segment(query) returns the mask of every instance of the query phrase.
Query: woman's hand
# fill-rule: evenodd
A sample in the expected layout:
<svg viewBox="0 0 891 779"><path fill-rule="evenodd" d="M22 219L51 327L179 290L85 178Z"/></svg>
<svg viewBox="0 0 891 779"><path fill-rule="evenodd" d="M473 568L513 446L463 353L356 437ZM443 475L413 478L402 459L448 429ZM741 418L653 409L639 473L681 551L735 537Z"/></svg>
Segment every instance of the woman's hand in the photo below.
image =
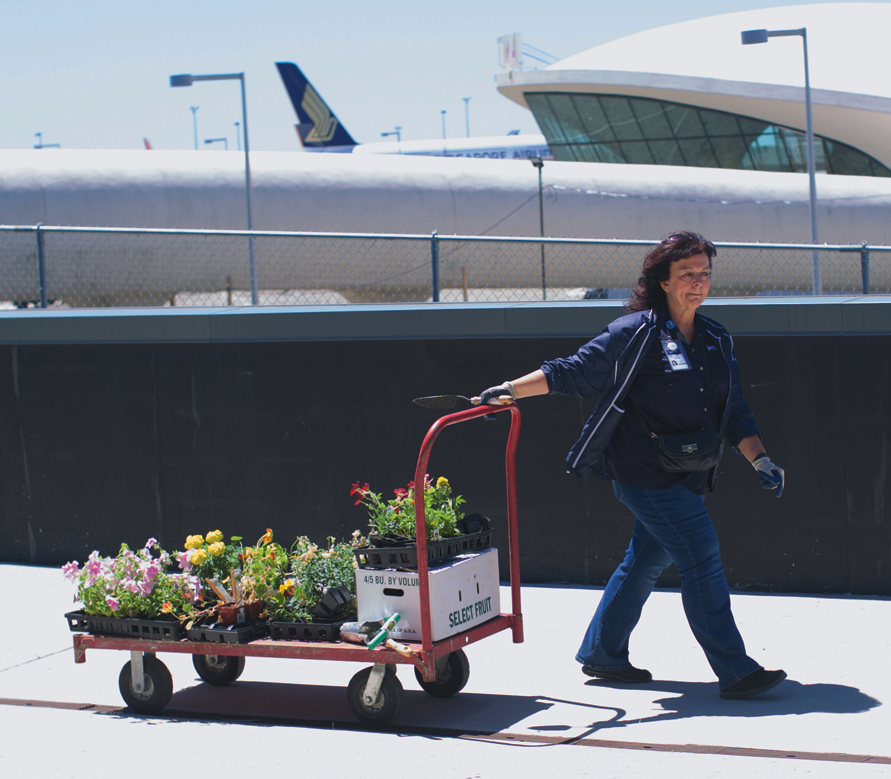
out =
<svg viewBox="0 0 891 779"><path fill-rule="evenodd" d="M773 463L771 461L766 453L760 453L752 462L753 467L759 472L760 483L762 488L770 490L776 489L776 497L779 498L782 494L784 486L784 470Z"/></svg>
<svg viewBox="0 0 891 779"><path fill-rule="evenodd" d="M501 384L487 389L480 394L479 405L485 405L495 401L492 405L501 405L497 400L499 397L506 396L514 400L517 398L517 392L514 386L511 382L505 382Z"/></svg>

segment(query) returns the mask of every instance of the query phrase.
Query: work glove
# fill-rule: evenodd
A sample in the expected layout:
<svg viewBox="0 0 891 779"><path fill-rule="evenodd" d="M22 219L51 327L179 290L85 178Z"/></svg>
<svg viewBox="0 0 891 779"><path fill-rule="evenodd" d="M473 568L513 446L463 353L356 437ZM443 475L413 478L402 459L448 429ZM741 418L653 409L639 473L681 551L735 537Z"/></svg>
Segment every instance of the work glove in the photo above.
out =
<svg viewBox="0 0 891 779"><path fill-rule="evenodd" d="M510 382L505 382L501 384L487 389L480 394L479 399L479 405L485 405L490 403L490 401L495 401L492 405L498 405L497 398L504 396L510 396L514 401L518 397L514 385ZM496 414L488 414L483 417L484 420L491 421L496 419Z"/></svg>
<svg viewBox="0 0 891 779"><path fill-rule="evenodd" d="M781 497L784 486L784 470L770 461L769 457L765 452L757 456L752 462L753 467L758 471L761 488L770 490L775 489L777 498Z"/></svg>
<svg viewBox="0 0 891 779"><path fill-rule="evenodd" d="M517 397L517 393L514 385L510 382L505 382L500 385L488 388L480 394L480 405L485 405L501 396L509 396L515 401ZM496 402L492 405L501 405Z"/></svg>

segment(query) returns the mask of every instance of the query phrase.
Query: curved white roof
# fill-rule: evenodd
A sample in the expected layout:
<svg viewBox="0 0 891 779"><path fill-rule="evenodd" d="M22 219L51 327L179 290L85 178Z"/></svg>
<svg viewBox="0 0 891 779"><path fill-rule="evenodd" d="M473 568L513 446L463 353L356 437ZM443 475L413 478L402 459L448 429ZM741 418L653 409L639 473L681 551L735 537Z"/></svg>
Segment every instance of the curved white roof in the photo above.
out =
<svg viewBox="0 0 891 779"><path fill-rule="evenodd" d="M800 37L773 38L766 44L742 46L740 32L752 29L785 30L807 28L810 79L812 88L891 97L891 81L888 77L888 37L891 30L891 3L827 3L783 7L725 14L666 26L642 32L593 48L549 66L546 70L608 70L671 74L683 76L804 87L803 55Z"/></svg>
<svg viewBox="0 0 891 779"><path fill-rule="evenodd" d="M771 38L767 44L742 46L740 32L752 29L787 30L806 28L814 128L816 134L852 145L891 167L891 81L888 77L887 51L891 17L891 3L827 3L745 11L674 24L638 33L591 49L537 71L515 71L497 76L498 90L525 107L524 92L580 92L648 97L735 113L804 130L804 73L802 40L799 36Z"/></svg>

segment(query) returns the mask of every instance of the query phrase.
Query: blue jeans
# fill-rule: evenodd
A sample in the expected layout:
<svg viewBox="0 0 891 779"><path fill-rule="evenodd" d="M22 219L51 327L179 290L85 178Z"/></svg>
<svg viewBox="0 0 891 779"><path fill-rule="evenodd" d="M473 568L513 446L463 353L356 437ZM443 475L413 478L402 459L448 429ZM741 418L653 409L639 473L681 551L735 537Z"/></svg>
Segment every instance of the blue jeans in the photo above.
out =
<svg viewBox="0 0 891 779"><path fill-rule="evenodd" d="M682 602L688 622L718 679L720 689L725 689L761 667L746 654L744 644L731 613L729 591L723 571L716 532L704 505L704 498L678 484L665 489L644 489L613 482L614 494L636 517L632 538L624 560L610 578L576 658L580 663L602 670L621 670L631 667L628 645L630 634L638 622L644 605L662 571L673 561L682 577Z"/></svg>

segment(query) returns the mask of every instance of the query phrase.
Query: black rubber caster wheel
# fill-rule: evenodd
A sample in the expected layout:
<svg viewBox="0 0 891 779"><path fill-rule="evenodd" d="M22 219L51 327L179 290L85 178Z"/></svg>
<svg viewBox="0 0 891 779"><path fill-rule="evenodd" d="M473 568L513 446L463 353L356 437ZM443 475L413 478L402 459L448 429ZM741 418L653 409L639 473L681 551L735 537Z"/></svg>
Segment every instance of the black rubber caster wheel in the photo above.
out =
<svg viewBox="0 0 891 779"><path fill-rule="evenodd" d="M154 657L144 655L143 660L144 688L142 692L137 692L133 689L131 667L131 661L125 664L119 676L119 688L122 696L128 707L140 713L155 713L163 709L169 702L172 696L173 688L172 676L166 666Z"/></svg>
<svg viewBox="0 0 891 779"><path fill-rule="evenodd" d="M203 681L216 686L224 686L233 682L242 675L245 665L245 658L241 656L207 655L194 654L193 659L193 666Z"/></svg>
<svg viewBox="0 0 891 779"><path fill-rule="evenodd" d="M382 727L394 721L401 713L404 703L405 694L401 683L395 673L385 672L377 699L373 704L367 704L364 700L364 693L372 668L365 668L354 676L351 680L348 689L348 701L350 709L355 717L363 724L373 727Z"/></svg>
<svg viewBox="0 0 891 779"><path fill-rule="evenodd" d="M469 680L470 670L469 662L463 650L459 649L449 654L447 663L441 673L431 682L424 681L422 674L419 670L415 668L415 676L422 689L433 697L442 698L450 697L463 689Z"/></svg>

